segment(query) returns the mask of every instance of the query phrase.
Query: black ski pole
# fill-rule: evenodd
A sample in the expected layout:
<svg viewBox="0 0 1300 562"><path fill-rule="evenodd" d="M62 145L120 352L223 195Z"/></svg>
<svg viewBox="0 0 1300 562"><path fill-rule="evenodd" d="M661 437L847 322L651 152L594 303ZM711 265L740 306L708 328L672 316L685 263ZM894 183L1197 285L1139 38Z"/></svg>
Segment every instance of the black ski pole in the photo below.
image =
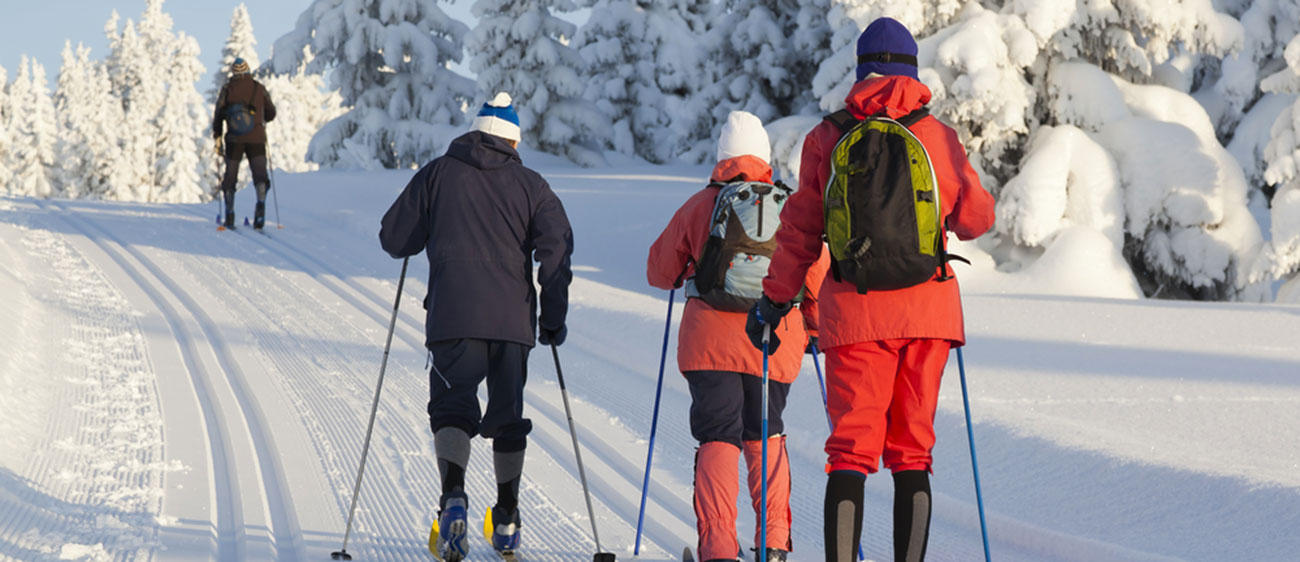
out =
<svg viewBox="0 0 1300 562"><path fill-rule="evenodd" d="M353 560L346 550L364 472L365 465L379 401L396 322L409 258L408 256L403 262L394 305L386 342L378 380L374 395L369 421L354 487L343 543L341 550L333 552L330 557L335 560Z"/></svg>
<svg viewBox="0 0 1300 562"><path fill-rule="evenodd" d="M604 552L600 544L595 517L581 456L575 425L571 411L566 387L563 377L556 345L551 344L556 372L562 395L567 418L574 446L579 473L583 489L597 551L593 558L593 562L616 562L616 556L612 553Z"/></svg>

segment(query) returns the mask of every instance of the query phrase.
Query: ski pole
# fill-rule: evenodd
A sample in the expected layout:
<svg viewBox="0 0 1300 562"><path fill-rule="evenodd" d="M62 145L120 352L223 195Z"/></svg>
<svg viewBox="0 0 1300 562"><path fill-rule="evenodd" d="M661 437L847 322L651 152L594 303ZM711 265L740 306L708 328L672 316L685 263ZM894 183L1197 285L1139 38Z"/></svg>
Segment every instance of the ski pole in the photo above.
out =
<svg viewBox="0 0 1300 562"><path fill-rule="evenodd" d="M645 471L639 512L634 550L634 556L639 556L639 547L642 534L647 495L657 424L657 420L663 383L667 349L671 324L673 302L676 289L672 289L669 295L667 316L656 391Z"/></svg>
<svg viewBox="0 0 1300 562"><path fill-rule="evenodd" d="M394 332L409 259L407 256L403 262L396 294L395 302L386 341L381 367L375 392L357 474L342 547L340 551L336 551L331 554L333 560L352 560L346 549L354 516L365 467L367 455L375 420L388 359Z"/></svg>
<svg viewBox="0 0 1300 562"><path fill-rule="evenodd" d="M962 349L958 346L957 353L965 414L971 453L974 481L981 526L984 552L986 562L991 562L988 534L983 503L972 423L967 388Z"/></svg>
<svg viewBox="0 0 1300 562"><path fill-rule="evenodd" d="M762 396L762 445L761 458L762 472L761 476L760 543L758 561L763 562L767 561L767 551L766 540L767 536L768 472L768 437L769 377L769 345L771 333L771 324L766 324L763 335Z"/></svg>
<svg viewBox="0 0 1300 562"><path fill-rule="evenodd" d="M817 344L810 342L810 346L814 360L814 364L820 386L829 429L833 434L834 426L829 412L828 397L820 363L819 360ZM858 560L865 560L865 556L859 539L858 546Z"/></svg>
<svg viewBox="0 0 1300 562"><path fill-rule="evenodd" d="M571 412L570 405L559 359L557 347L553 342L551 346L558 380L574 447L576 460L583 489L597 551L593 558L593 562L613 562L617 559L614 554L602 551L593 508L580 452L579 442L576 433L575 423Z"/></svg>

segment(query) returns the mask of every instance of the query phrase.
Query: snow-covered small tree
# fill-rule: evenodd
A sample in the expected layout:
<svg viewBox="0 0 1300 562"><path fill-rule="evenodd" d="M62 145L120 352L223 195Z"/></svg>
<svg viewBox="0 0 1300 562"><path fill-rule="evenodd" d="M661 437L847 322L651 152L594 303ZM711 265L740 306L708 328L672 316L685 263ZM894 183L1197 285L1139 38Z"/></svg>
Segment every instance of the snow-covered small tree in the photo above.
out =
<svg viewBox="0 0 1300 562"><path fill-rule="evenodd" d="M55 94L55 102L60 128L57 156L61 186L66 197L105 198L115 183L121 181L120 142L121 128L124 117L121 104L112 97L110 81L102 65L90 60L90 49L80 44L74 51L69 41L62 51L62 65Z"/></svg>
<svg viewBox="0 0 1300 562"><path fill-rule="evenodd" d="M468 105L475 92L474 82L452 71L448 64L462 60L462 42L469 28L446 14L435 0L315 0L299 17L295 29L275 42L273 60L276 73L294 72L303 61L303 47L310 47L309 73L331 68L331 85L338 88L349 111L325 125L312 140L307 158L322 165L393 168L418 166L443 153L453 138L465 131Z"/></svg>
<svg viewBox="0 0 1300 562"><path fill-rule="evenodd" d="M583 74L587 65L577 50L568 45L575 33L576 26L553 15L552 11L571 12L578 6L570 0L478 0L472 8L479 20L469 41L470 67L477 75L478 88L482 98L487 99L502 91L510 94L521 121L523 142L544 151L564 156L581 165L593 166L605 163L600 151L609 120L583 97Z"/></svg>
<svg viewBox="0 0 1300 562"><path fill-rule="evenodd" d="M600 0L592 9L589 19L579 31L574 44L591 66L584 80L588 86L584 97L595 102L596 106L611 122L609 146L618 152L637 155L653 162L665 162L681 154L696 135L710 134L710 113L700 113L698 104L690 104L692 96L703 89L711 79L702 72L702 59L708 55L696 38L706 35L691 23L701 12L700 7L688 0L665 2L645 0Z"/></svg>
<svg viewBox="0 0 1300 562"><path fill-rule="evenodd" d="M1272 128L1272 139L1265 149L1266 168L1264 178L1274 189L1271 207L1271 235L1268 269L1271 277L1288 280L1284 290L1279 290L1278 301L1300 303L1300 100L1283 110ZM1300 35L1290 41L1285 51L1286 68L1268 77L1261 86L1271 93L1300 94Z"/></svg>
<svg viewBox="0 0 1300 562"><path fill-rule="evenodd" d="M54 149L58 136L58 128L45 70L42 65L24 55L21 59L18 75L10 88L10 103L14 113L12 120L13 134L13 173L11 193L24 196L48 198L56 194L57 186L54 181Z"/></svg>
<svg viewBox="0 0 1300 562"><path fill-rule="evenodd" d="M277 107L277 116L275 121L267 127L269 162L276 168L291 172L303 172L318 169L319 165L307 160L308 147L313 136L327 123L345 113L346 109L342 105L342 98L337 91L326 90L324 76L306 72L311 53L304 53L304 60L292 74L266 74L260 77Z"/></svg>
<svg viewBox="0 0 1300 562"><path fill-rule="evenodd" d="M207 101L214 104L221 89L225 85L229 78L232 65L237 58L243 58L251 68L256 69L260 67L260 59L257 52L257 42L250 17L246 5L242 2L234 8L230 22L230 32L223 48L217 70L213 78L213 82L206 94Z"/></svg>

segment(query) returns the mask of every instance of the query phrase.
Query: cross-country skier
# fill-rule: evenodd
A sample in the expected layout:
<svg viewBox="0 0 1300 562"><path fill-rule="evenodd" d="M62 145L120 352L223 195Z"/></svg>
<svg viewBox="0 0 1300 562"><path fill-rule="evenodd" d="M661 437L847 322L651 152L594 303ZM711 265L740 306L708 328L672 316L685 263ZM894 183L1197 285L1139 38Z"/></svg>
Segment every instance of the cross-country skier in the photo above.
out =
<svg viewBox="0 0 1300 562"><path fill-rule="evenodd" d="M883 463L894 475L894 548L896 561L923 561L928 540L931 505L929 482L935 436L933 425L941 379L951 347L965 343L959 287L943 257L943 225L961 239L970 240L989 230L994 220L993 199L981 185L954 130L933 117L917 112L931 99L931 91L917 79L917 44L908 30L894 19L880 18L867 27L857 42L857 81L846 98L848 114L833 114L807 134L802 151L799 188L783 211L777 250L763 285L765 295L751 312L750 335L755 345L765 325L778 328L822 247L825 234L835 255L837 230L873 226L846 221L833 224L827 217L845 207L862 216L866 207L854 207L855 187L869 188L851 175L878 180L876 187L902 182L901 210L928 208L930 229L918 235L916 219L911 222L912 244L896 247L897 255L921 256L919 249L930 247L929 261L917 284L891 289L864 289L855 278L867 282L884 262L855 261L889 245L889 236L849 239L846 254L836 255L833 275L826 278L820 294L820 341L825 348L830 413L834 429L826 444L828 477L824 508L826 562L854 561L861 529L864 480ZM872 151L836 148L871 136L842 132L860 121L881 113L906 124L928 154L933 174L919 164L924 155L917 153L898 161L854 160ZM900 128L882 127L877 132L894 131L874 138L889 141L871 148L887 152L904 146L910 137ZM850 205L823 196L839 184L829 184L833 170L843 171ZM934 191L916 190L913 180L928 181L937 181L937 205ZM863 218L881 223L890 217ZM832 153L845 157L832 162Z"/></svg>
<svg viewBox="0 0 1300 562"><path fill-rule="evenodd" d="M737 308L728 304L736 298L725 287L747 286L757 288L766 271L767 257L752 248L740 257L722 245L706 251L715 217L728 218L715 212L727 186L749 181L761 191L748 192L733 199L739 206L771 205L771 214L737 212L762 223L766 217L767 240L778 221L779 206L789 194L772 186L769 139L759 119L748 112L731 112L721 134L710 185L693 195L676 213L650 250L646 275L651 285L665 290L680 286L685 278L688 298L680 325L678 363L691 391L690 428L699 445L696 455L694 503L697 519L699 560L707 561L734 561L740 549L736 533L737 465L742 452L748 468L748 486L757 520L761 505L762 445L762 354L751 347L744 332L747 305L752 304L754 295ZM782 414L791 385L800 370L804 341L816 332L816 290L826 270L824 265L810 269L801 312L777 328L783 341L798 343L781 348L770 360L767 537L767 561L784 561L791 548L790 476L783 432ZM707 263L717 263L727 271L710 283L702 270ZM733 241L745 233L731 229L725 238ZM705 254L723 251L721 262ZM750 270L750 263L763 264ZM754 544L760 541L756 530Z"/></svg>
<svg viewBox="0 0 1300 562"><path fill-rule="evenodd" d="M248 157L257 194L253 226L260 231L265 221L265 198L270 185L267 172L266 137L265 123L273 121L276 116L276 109L265 87L252 77L250 65L243 59L238 57L232 65L230 78L220 91L215 107L212 125L218 156L224 158L225 172L221 186L225 202L224 227L233 228L235 219L234 200L240 165L244 155Z"/></svg>
<svg viewBox="0 0 1300 562"><path fill-rule="evenodd" d="M464 486L472 436L481 435L492 440L498 495L490 511L493 547L499 552L512 552L520 545L519 487L531 421L522 415L528 359L535 338L543 345L561 345L565 340L573 240L570 225L561 202L541 175L523 165L516 148L520 139L519 121L508 94L500 93L482 107L467 133L454 140L446 153L417 172L383 218L379 241L391 257L402 258L426 251L429 262L426 344L432 356L428 410L442 484L435 553L448 562L466 557L469 501ZM480 410L476 389L486 380L488 400L485 412ZM539 262L540 320L531 261Z"/></svg>

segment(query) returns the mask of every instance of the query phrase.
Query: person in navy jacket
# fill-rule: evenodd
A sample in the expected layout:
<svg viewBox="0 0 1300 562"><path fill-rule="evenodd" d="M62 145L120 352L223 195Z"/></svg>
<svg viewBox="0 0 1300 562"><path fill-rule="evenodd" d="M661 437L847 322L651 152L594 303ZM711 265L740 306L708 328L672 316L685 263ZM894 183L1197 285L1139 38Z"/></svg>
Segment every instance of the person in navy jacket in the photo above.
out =
<svg viewBox="0 0 1300 562"><path fill-rule="evenodd" d="M428 410L442 482L437 546L444 560L464 558L467 547L465 536L468 499L464 490L464 474L469 460L471 439L477 434L492 440L498 488L497 504L489 512L495 527L494 548L512 551L519 543L518 491L530 421L522 416L528 355L535 339L544 345L561 345L565 340L573 239L570 224L560 200L540 174L524 166L516 149L520 138L519 121L508 94L501 93L483 106L468 132L453 141L446 154L426 165L414 176L382 219L381 245L393 258L405 258L425 251L429 261L426 344L432 356ZM486 380L488 396L486 411L480 411L477 389ZM539 262L540 309L533 278L533 261Z"/></svg>

